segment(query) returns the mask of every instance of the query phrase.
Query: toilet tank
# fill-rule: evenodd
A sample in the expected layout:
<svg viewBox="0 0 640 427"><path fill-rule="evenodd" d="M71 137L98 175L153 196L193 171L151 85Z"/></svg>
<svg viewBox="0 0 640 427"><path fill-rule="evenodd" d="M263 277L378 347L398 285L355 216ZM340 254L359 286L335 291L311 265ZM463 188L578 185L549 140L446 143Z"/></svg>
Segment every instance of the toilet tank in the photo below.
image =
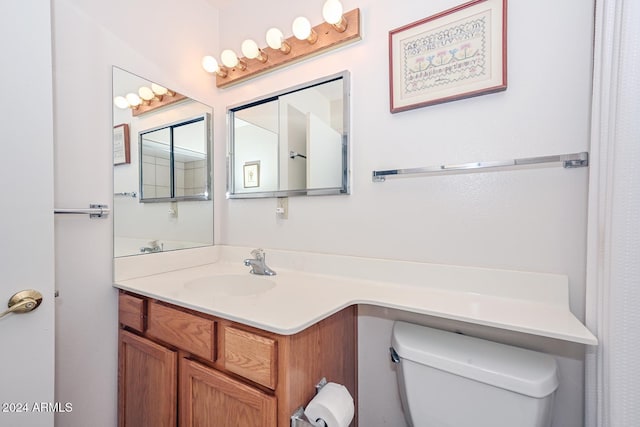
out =
<svg viewBox="0 0 640 427"><path fill-rule="evenodd" d="M550 427L554 394L558 385L556 360L549 355L468 336L403 322L395 322L392 337L392 355L398 362L398 384L405 417L410 427Z"/></svg>

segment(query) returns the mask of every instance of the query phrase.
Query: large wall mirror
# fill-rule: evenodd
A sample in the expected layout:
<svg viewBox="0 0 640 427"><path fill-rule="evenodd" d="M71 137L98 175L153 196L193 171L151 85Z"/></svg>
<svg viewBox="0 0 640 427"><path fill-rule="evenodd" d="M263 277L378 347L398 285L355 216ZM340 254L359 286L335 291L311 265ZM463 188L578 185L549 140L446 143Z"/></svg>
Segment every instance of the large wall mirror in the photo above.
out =
<svg viewBox="0 0 640 427"><path fill-rule="evenodd" d="M114 224L114 257L137 255L172 250L213 245L212 159L212 107L178 94L170 102L171 96L154 96L149 102L139 99L142 104L137 108L113 106L114 178L113 220ZM114 66L113 71L113 98L139 93L141 87L150 87L155 83Z"/></svg>
<svg viewBox="0 0 640 427"><path fill-rule="evenodd" d="M349 194L349 72L340 73L228 108L229 140L227 196L231 198L274 197L302 195Z"/></svg>

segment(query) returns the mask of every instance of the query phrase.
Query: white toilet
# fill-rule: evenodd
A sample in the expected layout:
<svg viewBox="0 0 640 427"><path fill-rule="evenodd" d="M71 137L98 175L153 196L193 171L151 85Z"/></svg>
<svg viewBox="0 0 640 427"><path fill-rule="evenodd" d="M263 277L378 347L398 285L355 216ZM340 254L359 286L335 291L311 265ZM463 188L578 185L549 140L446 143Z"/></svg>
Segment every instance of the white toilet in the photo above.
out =
<svg viewBox="0 0 640 427"><path fill-rule="evenodd" d="M398 384L405 417L410 427L550 427L554 394L558 384L556 360L549 355L467 336L402 322L395 322L392 337L392 359L398 363Z"/></svg>

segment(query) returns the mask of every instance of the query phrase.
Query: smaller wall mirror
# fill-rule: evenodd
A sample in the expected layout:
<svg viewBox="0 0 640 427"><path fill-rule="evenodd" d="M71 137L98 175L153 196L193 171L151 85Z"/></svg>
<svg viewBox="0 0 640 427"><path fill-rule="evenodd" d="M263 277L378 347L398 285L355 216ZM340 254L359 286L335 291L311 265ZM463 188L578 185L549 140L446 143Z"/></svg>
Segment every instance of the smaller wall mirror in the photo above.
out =
<svg viewBox="0 0 640 427"><path fill-rule="evenodd" d="M349 72L341 73L304 84L228 108L229 138L227 197L232 198L275 197L309 195L349 194Z"/></svg>
<svg viewBox="0 0 640 427"><path fill-rule="evenodd" d="M210 198L210 162L207 162L210 149L210 114L204 114L197 117L163 125L139 132L140 166L140 186L141 202L158 202L170 200L206 200Z"/></svg>

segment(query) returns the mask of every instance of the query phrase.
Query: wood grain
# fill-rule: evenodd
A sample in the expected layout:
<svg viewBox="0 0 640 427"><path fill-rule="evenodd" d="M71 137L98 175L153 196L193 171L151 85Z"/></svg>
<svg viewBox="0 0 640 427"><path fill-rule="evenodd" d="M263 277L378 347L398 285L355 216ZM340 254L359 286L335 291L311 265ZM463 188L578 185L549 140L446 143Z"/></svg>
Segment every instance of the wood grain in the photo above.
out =
<svg viewBox="0 0 640 427"><path fill-rule="evenodd" d="M224 326L224 368L257 383L273 389L276 387L277 373L276 365L277 361L276 347L276 340L239 329L232 326Z"/></svg>
<svg viewBox="0 0 640 427"><path fill-rule="evenodd" d="M164 305L154 301L151 301L148 306L148 317L147 334L160 340L205 359L213 361L215 353L214 337L215 329L215 322L211 320Z"/></svg>
<svg viewBox="0 0 640 427"><path fill-rule="evenodd" d="M123 330L119 330L119 355L118 390L119 410L118 415L119 427L175 427L177 419L177 353L148 340Z"/></svg>
<svg viewBox="0 0 640 427"><path fill-rule="evenodd" d="M134 296L122 293L119 293L119 322L124 325L139 332L144 332L144 312L145 300L139 297Z"/></svg>
<svg viewBox="0 0 640 427"><path fill-rule="evenodd" d="M292 336L283 336L279 341L280 369L277 389L279 426L284 427L288 425L282 422L282 417L289 417L299 406L305 406L315 395L315 386L322 377L326 378L328 382L334 382L344 385L353 397L356 408L356 415L350 426L357 426L357 401L358 397L357 382L357 306L351 306Z"/></svg>
<svg viewBox="0 0 640 427"><path fill-rule="evenodd" d="M329 381L345 385L355 400L356 414L351 426L357 426L357 306L348 307L294 335L285 336L143 297L138 298L147 304L148 324L142 338L121 330L127 339L121 339L119 386L120 426L145 426L143 416L135 411L146 413L156 409L152 403L146 410L146 396L136 400L131 395L149 396L151 389L162 396L166 395L175 400L178 374L175 368L164 368L157 361L163 351L171 353L178 361L170 362L180 366L179 402L181 426L194 426L289 427L291 415L301 406L305 407L315 394L315 386L323 376ZM150 379L151 386L145 386L148 377L156 376L165 369L174 377L174 385L168 384L169 380ZM140 307L138 302L124 298L121 302L127 307ZM142 344L152 344L155 358L147 355L152 349L137 350ZM160 344L179 349L180 357ZM120 311L126 314L135 310L123 307ZM148 339L158 340L158 345Z"/></svg>
<svg viewBox="0 0 640 427"><path fill-rule="evenodd" d="M200 426L241 427L277 427L276 411L277 403L276 398L231 378L213 369L204 366L194 361L183 358L180 362L181 379L180 384L180 427Z"/></svg>

